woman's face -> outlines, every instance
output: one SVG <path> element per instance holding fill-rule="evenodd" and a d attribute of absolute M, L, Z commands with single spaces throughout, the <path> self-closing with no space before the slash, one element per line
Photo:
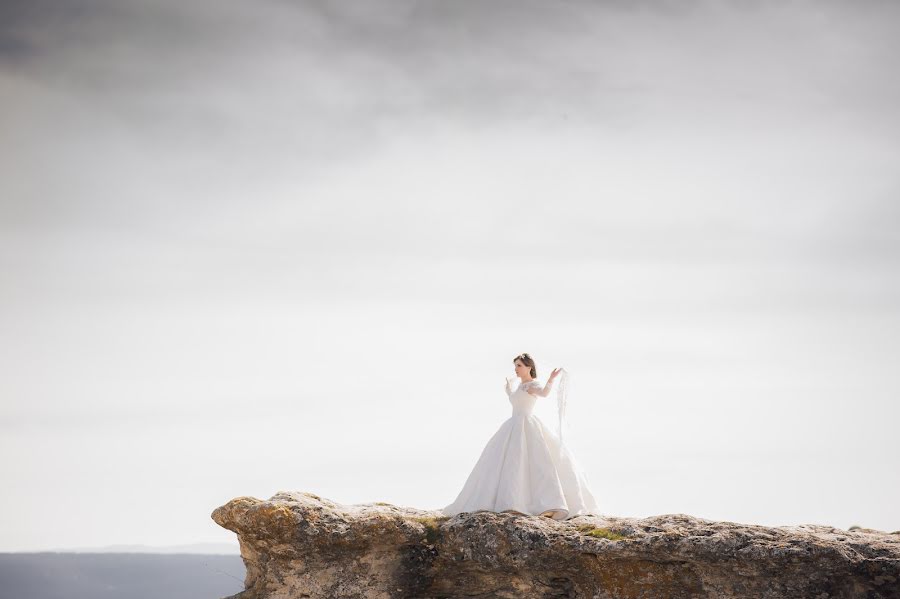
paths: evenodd
<path fill-rule="evenodd" d="M 515 362 L 515 370 L 517 377 L 524 378 L 529 375 L 530 371 L 530 367 L 526 366 L 522 361 L 517 359 Z"/>

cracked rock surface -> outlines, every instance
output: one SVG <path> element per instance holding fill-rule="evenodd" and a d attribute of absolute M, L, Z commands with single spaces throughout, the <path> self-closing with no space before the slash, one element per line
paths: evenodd
<path fill-rule="evenodd" d="M 443 598 L 586 598 L 594 599 L 645 598 L 900 598 L 900 531 L 891 533 L 869 529 L 843 530 L 816 524 L 774 527 L 714 521 L 678 513 L 639 519 L 607 516 L 583 516 L 564 521 L 519 514 L 486 512 L 464 513 L 448 518 L 438 512 L 378 503 L 343 505 L 305 492 L 279 492 L 267 500 L 241 496 L 212 511 L 212 519 L 237 534 L 246 568 L 245 590 L 232 599 Z"/>

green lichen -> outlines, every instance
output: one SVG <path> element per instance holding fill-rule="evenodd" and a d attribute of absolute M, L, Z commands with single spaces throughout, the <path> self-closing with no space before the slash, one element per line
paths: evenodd
<path fill-rule="evenodd" d="M 425 539 L 428 544 L 434 544 L 438 539 L 440 535 L 440 527 L 439 520 L 445 520 L 446 518 L 439 519 L 431 516 L 413 516 L 411 519 L 422 524 L 425 528 L 426 535 Z"/>
<path fill-rule="evenodd" d="M 598 538 L 602 538 L 615 541 L 618 540 L 626 539 L 627 537 L 605 528 L 598 528 L 588 524 L 579 526 L 578 530 L 584 534 Z"/>

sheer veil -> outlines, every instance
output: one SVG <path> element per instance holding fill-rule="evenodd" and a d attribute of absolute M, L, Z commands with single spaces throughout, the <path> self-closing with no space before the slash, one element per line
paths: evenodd
<path fill-rule="evenodd" d="M 566 369 L 560 367 L 559 384 L 556 392 L 558 419 L 558 436 L 561 444 L 564 444 L 564 433 L 567 429 L 566 412 L 568 397 L 568 392 L 569 374 Z"/>

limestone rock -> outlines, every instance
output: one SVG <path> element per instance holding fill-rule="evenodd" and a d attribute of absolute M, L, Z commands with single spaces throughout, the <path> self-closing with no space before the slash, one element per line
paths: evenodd
<path fill-rule="evenodd" d="M 310 493 L 281 491 L 268 500 L 240 496 L 213 511 L 212 518 L 223 527 L 237 533 L 247 572 L 244 590 L 232 599 L 447 598 L 518 598 L 561 597 L 593 599 L 732 598 L 900 598 L 900 531 L 890 533 L 867 529 L 848 531 L 820 525 L 770 527 L 702 519 L 683 514 L 669 514 L 640 519 L 606 516 L 583 516 L 564 521 L 520 514 L 486 512 L 464 513 L 448 518 L 437 512 L 378 503 L 342 505 Z"/>

